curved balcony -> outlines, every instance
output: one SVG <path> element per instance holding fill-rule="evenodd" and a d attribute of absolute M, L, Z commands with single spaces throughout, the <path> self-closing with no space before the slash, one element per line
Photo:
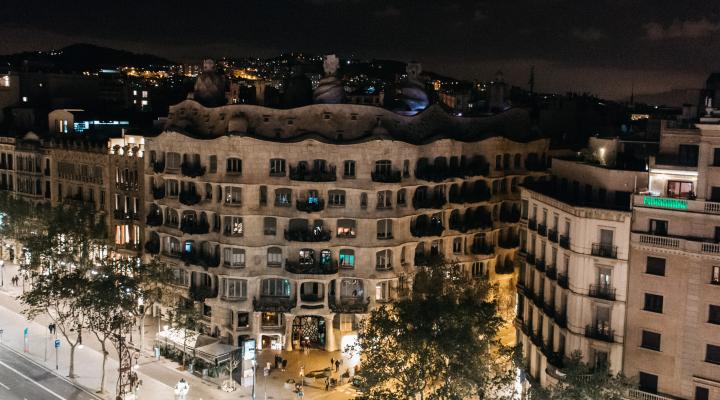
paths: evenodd
<path fill-rule="evenodd" d="M 330 296 L 328 300 L 328 306 L 332 312 L 338 313 L 357 314 L 362 314 L 367 313 L 370 302 L 370 296 L 364 299 L 360 297 L 340 297 L 339 301 L 336 301 L 334 297 Z"/>
<path fill-rule="evenodd" d="M 535 260 L 535 265 L 536 269 L 540 272 L 545 272 L 545 261 L 542 259 L 539 258 Z"/>
<path fill-rule="evenodd" d="M 157 241 L 155 241 L 150 240 L 145 243 L 144 247 L 146 252 L 150 254 L 159 254 L 160 250 L 160 243 Z"/>
<path fill-rule="evenodd" d="M 519 246 L 519 237 L 514 235 L 503 238 L 498 239 L 498 245 L 500 248 L 507 249 L 511 249 L 515 248 Z"/>
<path fill-rule="evenodd" d="M 188 234 L 207 234 L 209 231 L 209 223 L 206 221 L 201 222 L 199 221 L 183 220 L 180 225 L 180 229 L 183 233 Z"/>
<path fill-rule="evenodd" d="M 165 187 L 164 186 L 160 186 L 158 187 L 153 187 L 152 190 L 153 197 L 155 200 L 159 200 L 164 198 L 166 193 L 165 191 Z"/>
<path fill-rule="evenodd" d="M 336 260 L 325 264 L 321 263 L 316 260 L 311 262 L 302 262 L 295 260 L 286 260 L 285 265 L 286 272 L 287 271 L 294 274 L 304 274 L 323 275 L 334 274 L 338 272 L 338 264 Z"/>
<path fill-rule="evenodd" d="M 562 328 L 567 328 L 567 312 L 566 310 L 562 310 L 560 311 L 556 311 L 553 317 L 553 319 L 558 326 Z"/>
<path fill-rule="evenodd" d="M 292 167 L 291 165 L 289 172 L 289 179 L 297 181 L 320 182 L 332 182 L 337 180 L 336 173 L 336 166 L 329 166 L 323 170 L 316 170 L 314 169 L 310 170 L 300 167 Z"/>
<path fill-rule="evenodd" d="M 278 312 L 289 313 L 297 304 L 297 299 L 293 298 L 276 296 L 260 296 L 260 298 L 253 297 L 253 307 L 256 312 Z"/>
<path fill-rule="evenodd" d="M 192 191 L 181 191 L 179 194 L 179 202 L 185 205 L 191 206 L 199 203 L 201 199 L 200 195 L 196 192 Z"/>
<path fill-rule="evenodd" d="M 459 204 L 466 203 L 472 203 L 488 201 L 492 196 L 490 190 L 485 181 L 477 181 L 471 184 L 466 182 L 459 187 L 456 184 L 451 186 L 448 196 L 451 203 Z"/>
<path fill-rule="evenodd" d="M 536 260 L 535 257 L 534 253 L 527 252 L 526 259 L 527 264 L 532 265 L 534 265 Z"/>
<path fill-rule="evenodd" d="M 513 207 L 513 208 L 509 210 L 506 208 L 501 208 L 499 217 L 501 222 L 510 223 L 516 223 L 520 221 L 520 211 L 517 207 Z"/>
<path fill-rule="evenodd" d="M 385 183 L 397 183 L 401 181 L 401 172 L 398 170 L 393 170 L 389 171 L 372 171 L 371 176 L 372 181 L 376 182 Z"/>
<path fill-rule="evenodd" d="M 463 233 L 475 229 L 487 229 L 492 228 L 493 224 L 490 213 L 481 207 L 474 209 L 467 209 L 464 215 L 462 217 L 459 212 L 455 212 L 451 213 L 448 223 L 449 223 L 449 228 Z"/>
<path fill-rule="evenodd" d="M 182 175 L 189 177 L 194 178 L 205 175 L 206 168 L 198 164 L 193 163 L 189 163 L 183 162 L 181 165 L 181 171 Z"/>
<path fill-rule="evenodd" d="M 548 265 L 545 272 L 547 277 L 552 280 L 556 280 L 557 278 L 557 270 L 555 266 L 553 265 Z"/>
<path fill-rule="evenodd" d="M 294 229 L 288 230 L 287 228 L 284 232 L 284 236 L 285 240 L 289 241 L 308 242 L 314 242 L 329 241 L 331 238 L 331 233 L 329 230 L 321 229 Z"/>
<path fill-rule="evenodd" d="M 155 173 L 163 173 L 165 169 L 165 162 L 156 160 L 157 161 L 152 161 L 152 168 Z"/>
<path fill-rule="evenodd" d="M 472 254 L 479 255 L 489 255 L 494 253 L 495 249 L 495 247 L 486 243 L 482 242 L 477 242 L 472 244 L 471 249 L 470 249 Z"/>
<path fill-rule="evenodd" d="M 213 298 L 217 297 L 218 293 L 217 288 L 213 288 L 208 286 L 191 286 L 189 290 L 189 294 L 191 299 L 198 302 L 203 302 L 209 298 Z"/>
<path fill-rule="evenodd" d="M 414 266 L 421 266 L 436 265 L 442 262 L 443 258 L 441 254 L 431 254 L 427 255 L 423 254 L 416 254 L 414 257 Z"/>
<path fill-rule="evenodd" d="M 420 223 L 413 224 L 410 229 L 410 233 L 415 237 L 440 236 L 445 229 L 440 222 L 432 222 L 432 221 L 426 224 Z"/>
<path fill-rule="evenodd" d="M 324 200 L 317 198 L 313 200 L 296 200 L 296 207 L 298 211 L 308 212 L 309 213 L 314 212 L 318 212 L 323 210 L 325 206 Z"/>
<path fill-rule="evenodd" d="M 130 211 L 118 210 L 114 210 L 113 213 L 113 217 L 118 220 L 134 220 L 138 219 L 136 213 Z"/>
<path fill-rule="evenodd" d="M 217 268 L 220 264 L 220 256 L 219 252 L 215 254 L 209 254 L 201 252 L 193 251 L 188 252 L 183 252 L 179 255 L 181 260 L 188 264 L 198 265 L 206 269 L 211 268 Z"/>

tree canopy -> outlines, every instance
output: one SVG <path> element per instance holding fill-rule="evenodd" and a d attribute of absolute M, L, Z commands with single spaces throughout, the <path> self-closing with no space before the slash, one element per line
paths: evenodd
<path fill-rule="evenodd" d="M 411 292 L 407 297 L 376 309 L 362 322 L 357 342 L 350 350 L 360 352 L 363 361 L 359 375 L 361 388 L 369 399 L 400 400 L 420 398 L 434 400 L 486 399 L 511 398 L 517 349 L 504 346 L 498 338 L 498 332 L 504 322 L 498 314 L 497 304 L 494 299 L 495 289 L 487 280 L 469 277 L 458 264 L 437 260 L 418 269 Z"/>

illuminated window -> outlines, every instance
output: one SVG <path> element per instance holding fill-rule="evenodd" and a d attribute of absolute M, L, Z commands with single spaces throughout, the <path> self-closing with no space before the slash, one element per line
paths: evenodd
<path fill-rule="evenodd" d="M 143 92 L 142 90 L 142 96 L 143 98 L 147 98 L 148 96 L 148 91 L 144 90 Z M 144 103 L 147 103 L 145 100 Z"/>
<path fill-rule="evenodd" d="M 350 249 L 341 249 L 339 255 L 339 261 L 340 267 L 345 268 L 353 268 L 355 265 L 355 257 L 354 250 Z"/>
<path fill-rule="evenodd" d="M 224 278 L 224 289 L 225 297 L 232 298 L 247 298 L 247 280 Z"/>
<path fill-rule="evenodd" d="M 381 281 L 376 284 L 376 290 L 375 297 L 376 301 L 381 302 L 386 302 L 390 300 L 390 292 L 391 282 L 387 280 L 385 281 Z"/>
<path fill-rule="evenodd" d="M 22 102 L 28 102 L 28 100 L 27 96 L 23 96 L 22 98 Z"/>
<path fill-rule="evenodd" d="M 238 248 L 231 248 L 227 247 L 229 248 L 224 248 L 224 265 L 230 267 L 245 267 L 245 250 Z"/>
<path fill-rule="evenodd" d="M 0 77 L 0 87 L 10 87 L 10 79 L 9 75 L 5 75 L 5 76 Z"/>

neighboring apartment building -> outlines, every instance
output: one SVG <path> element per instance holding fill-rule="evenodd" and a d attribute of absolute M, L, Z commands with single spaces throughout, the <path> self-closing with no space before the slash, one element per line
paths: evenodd
<path fill-rule="evenodd" d="M 692 128 L 680 129 L 664 121 L 661 133 L 659 154 L 649 162 L 650 183 L 648 192 L 634 196 L 634 220 L 632 226 L 625 362 L 625 375 L 638 378 L 641 391 L 658 394 L 647 399 L 677 399 L 716 400 L 720 398 L 720 124 L 701 123 Z"/>
<path fill-rule="evenodd" d="M 495 134 L 501 130 L 512 137 L 512 126 L 518 114 L 511 112 L 489 118 L 453 118 L 436 107 L 411 118 L 375 107 L 345 104 L 326 104 L 286 110 L 240 105 L 206 108 L 192 100 L 171 107 L 165 133 L 145 141 L 146 253 L 157 254 L 176 270 L 176 288 L 203 307 L 203 331 L 234 345 L 253 337 L 261 348 L 293 350 L 304 339 L 310 346 L 333 350 L 342 349 L 356 334 L 357 322 L 375 306 L 399 298 L 410 286 L 414 268 L 441 254 L 460 263 L 470 275 L 487 276 L 504 288 L 505 309 L 512 310 L 520 183 L 529 176 L 543 176 L 547 139 L 523 143 Z"/>
<path fill-rule="evenodd" d="M 545 387 L 554 384 L 564 376 L 562 371 L 566 359 L 579 351 L 583 361 L 596 368 L 608 368 L 613 374 L 623 370 L 623 346 L 625 339 L 629 237 L 631 222 L 630 199 L 636 187 L 647 187 L 647 173 L 643 171 L 627 171 L 613 168 L 617 140 L 591 140 L 594 161 L 553 158 L 550 179 L 523 185 L 521 189 L 522 212 L 519 256 L 522 262 L 518 282 L 518 309 L 516 321 L 518 342 L 522 344 L 526 375 L 529 380 Z"/>
<path fill-rule="evenodd" d="M 111 181 L 108 185 L 109 198 L 112 208 L 112 222 L 110 226 L 110 237 L 114 238 L 114 243 L 117 251 L 129 255 L 138 255 L 142 249 L 144 205 L 144 137 L 137 135 L 124 135 L 119 138 L 113 138 L 109 140 L 109 169 L 111 176 Z"/>

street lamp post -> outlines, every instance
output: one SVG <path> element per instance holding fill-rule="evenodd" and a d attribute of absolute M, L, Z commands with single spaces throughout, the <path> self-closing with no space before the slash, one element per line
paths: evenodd
<path fill-rule="evenodd" d="M 0 260 L 0 286 L 4 286 L 4 260 Z"/>

